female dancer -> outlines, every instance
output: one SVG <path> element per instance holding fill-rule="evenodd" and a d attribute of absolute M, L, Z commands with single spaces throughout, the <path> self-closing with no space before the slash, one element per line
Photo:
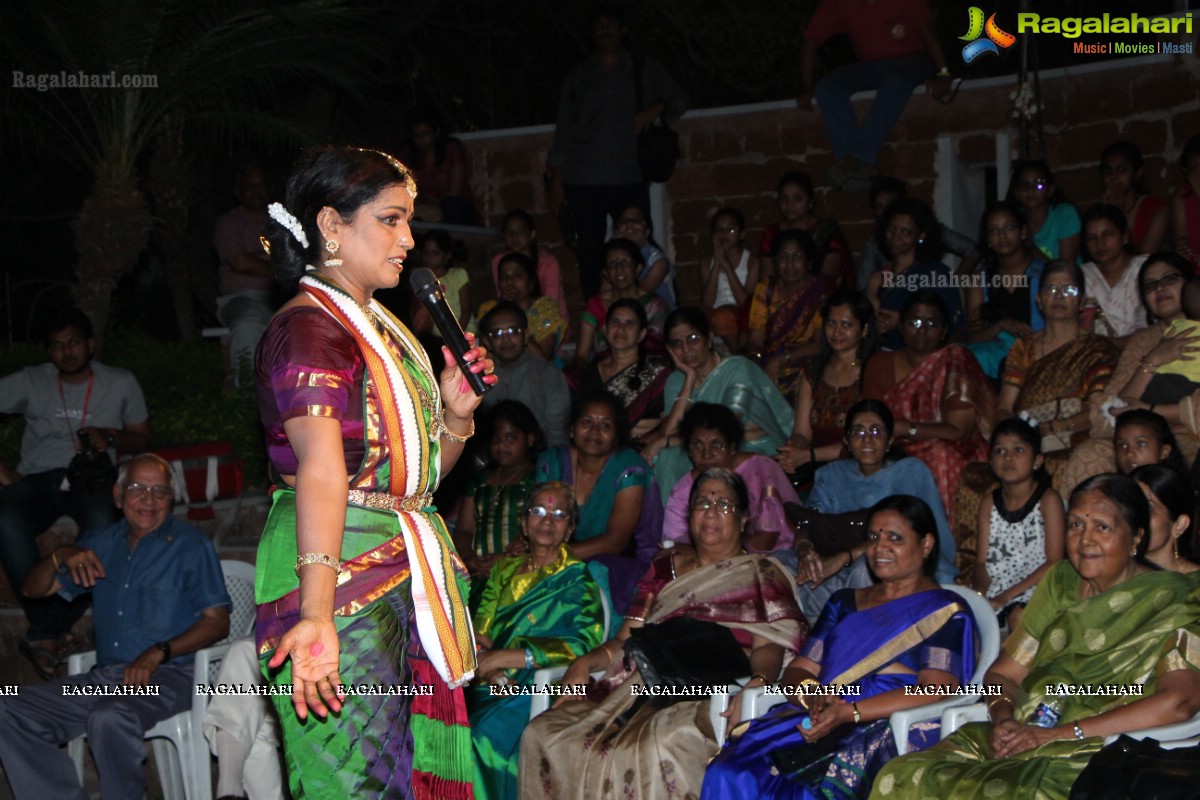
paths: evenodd
<path fill-rule="evenodd" d="M 432 492 L 463 451 L 479 401 L 446 348 L 440 380 L 412 333 L 371 299 L 374 290 L 396 286 L 412 241 L 409 226 L 417 188 L 409 170 L 392 157 L 375 151 L 341 147 L 308 152 L 289 178 L 284 204 L 272 203 L 267 231 L 272 259 L 283 279 L 299 280 L 299 292 L 275 315 L 258 347 L 254 366 L 269 455 L 280 481 L 257 555 L 257 649 L 271 684 L 292 687 L 292 696 L 277 695 L 292 797 L 357 797 L 471 798 L 471 747 L 461 686 L 475 670 L 475 650 L 465 602 L 465 571 L 432 504 Z M 423 694 L 345 695 L 348 686 L 416 687 Z M 484 349 L 474 347 L 466 353 L 475 374 L 492 371 Z"/>

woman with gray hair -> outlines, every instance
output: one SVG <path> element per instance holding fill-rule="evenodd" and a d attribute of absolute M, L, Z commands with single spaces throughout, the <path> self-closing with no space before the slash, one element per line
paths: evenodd
<path fill-rule="evenodd" d="M 746 553 L 741 544 L 748 522 L 749 499 L 743 479 L 732 471 L 713 467 L 698 475 L 689 498 L 689 530 L 694 551 L 688 555 L 672 550 L 656 559 L 637 587 L 635 598 L 616 637 L 576 659 L 562 680 L 564 687 L 586 685 L 592 672 L 606 671 L 593 696 L 564 695 L 555 708 L 531 722 L 522 740 L 520 797 L 584 798 L 596 796 L 609 785 L 613 795 L 646 798 L 698 796 L 705 763 L 718 752 L 719 745 L 709 714 L 708 696 L 656 709 L 650 704 L 637 705 L 635 692 L 651 678 L 628 666 L 621 653 L 633 630 L 683 617 L 724 627 L 749 658 L 751 679 L 746 686 L 762 686 L 777 679 L 789 652 L 797 652 L 809 629 L 794 599 L 791 577 L 769 556 Z M 644 633 L 667 638 L 662 628 L 649 627 Z M 736 723 L 736 707 L 729 714 Z"/>
<path fill-rule="evenodd" d="M 531 696 L 492 696 L 492 685 L 531 685 L 535 669 L 566 664 L 599 644 L 605 634 L 599 587 L 567 544 L 580 514 L 571 486 L 554 480 L 535 485 L 528 496 L 520 519 L 528 553 L 500 558 L 491 568 L 474 621 L 476 642 L 479 648 L 477 679 L 467 696 L 475 763 L 475 793 L 477 798 L 508 798 L 516 795 L 517 763 L 520 738 L 530 714 Z"/>

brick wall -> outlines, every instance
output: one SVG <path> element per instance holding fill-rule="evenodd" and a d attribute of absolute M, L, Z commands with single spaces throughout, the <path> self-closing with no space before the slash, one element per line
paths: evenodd
<path fill-rule="evenodd" d="M 776 219 L 775 185 L 782 172 L 795 169 L 809 172 L 818 188 L 818 213 L 838 218 L 856 254 L 872 231 L 865 193 L 832 192 L 820 186 L 832 158 L 818 113 L 800 113 L 791 102 L 693 111 L 678 123 L 684 156 L 667 187 L 668 230 L 656 232 L 679 267 L 679 288 L 683 302 L 697 298 L 696 266 L 708 248 L 708 218 L 716 208 L 728 205 L 741 209 L 747 220 L 747 244 L 756 248 L 760 228 Z M 1041 81 L 1047 159 L 1068 197 L 1085 209 L 1101 192 L 1096 164 L 1102 147 L 1120 137 L 1136 142 L 1146 157 L 1145 183 L 1150 191 L 1165 196 L 1181 179 L 1175 162 L 1186 138 L 1200 131 L 1200 60 L 1193 56 L 1172 58 L 1155 56 L 1043 73 Z M 880 171 L 908 180 L 913 195 L 932 202 L 936 185 L 935 158 L 938 135 L 949 136 L 957 158 L 968 166 L 995 163 L 995 133 L 1008 131 L 1016 148 L 1017 132 L 1009 98 L 1016 82 L 1012 77 L 966 82 L 951 105 L 941 105 L 925 94 L 915 94 L 879 158 Z M 490 225 L 496 225 L 506 209 L 522 206 L 536 215 L 540 240 L 553 248 L 563 265 L 569 298 L 581 303 L 572 253 L 560 246 L 558 225 L 546 211 L 541 175 L 552 132 L 548 125 L 529 128 L 467 134 L 462 137 L 472 158 L 473 187 Z M 862 115 L 870 98 L 856 101 Z"/>

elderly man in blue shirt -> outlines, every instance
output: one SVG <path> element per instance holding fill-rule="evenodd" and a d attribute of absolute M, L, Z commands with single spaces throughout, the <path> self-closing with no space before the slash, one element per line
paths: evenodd
<path fill-rule="evenodd" d="M 56 593 L 69 600 L 88 591 L 93 595 L 97 665 L 91 672 L 22 688 L 19 696 L 0 698 L 0 759 L 16 798 L 87 799 L 62 744 L 86 732 L 96 764 L 103 798 L 141 798 L 146 792 L 143 770 L 145 731 L 159 722 L 190 707 L 192 696 L 192 653 L 227 636 L 231 603 L 214 547 L 201 531 L 172 517 L 171 465 L 158 456 L 147 454 L 134 457 L 121 468 L 112 494 L 124 517 L 119 523 L 83 533 L 75 545 L 61 546 L 34 567 L 21 589 L 28 597 L 46 597 Z"/>

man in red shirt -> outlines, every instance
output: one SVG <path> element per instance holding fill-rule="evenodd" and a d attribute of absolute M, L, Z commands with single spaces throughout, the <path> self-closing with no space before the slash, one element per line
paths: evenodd
<path fill-rule="evenodd" d="M 930 90 L 937 100 L 949 95 L 951 81 L 944 54 L 931 25 L 932 19 L 926 0 L 822 0 L 805 30 L 802 60 L 802 92 L 798 100 L 801 110 L 808 110 L 816 98 L 837 160 L 827 175 L 832 186 L 861 192 L 869 187 L 879 150 L 902 112 L 914 88 L 933 78 Z M 859 61 L 830 71 L 814 83 L 818 45 L 838 34 L 846 34 Z M 854 93 L 871 90 L 878 92 L 863 125 L 859 125 L 850 99 Z"/>

